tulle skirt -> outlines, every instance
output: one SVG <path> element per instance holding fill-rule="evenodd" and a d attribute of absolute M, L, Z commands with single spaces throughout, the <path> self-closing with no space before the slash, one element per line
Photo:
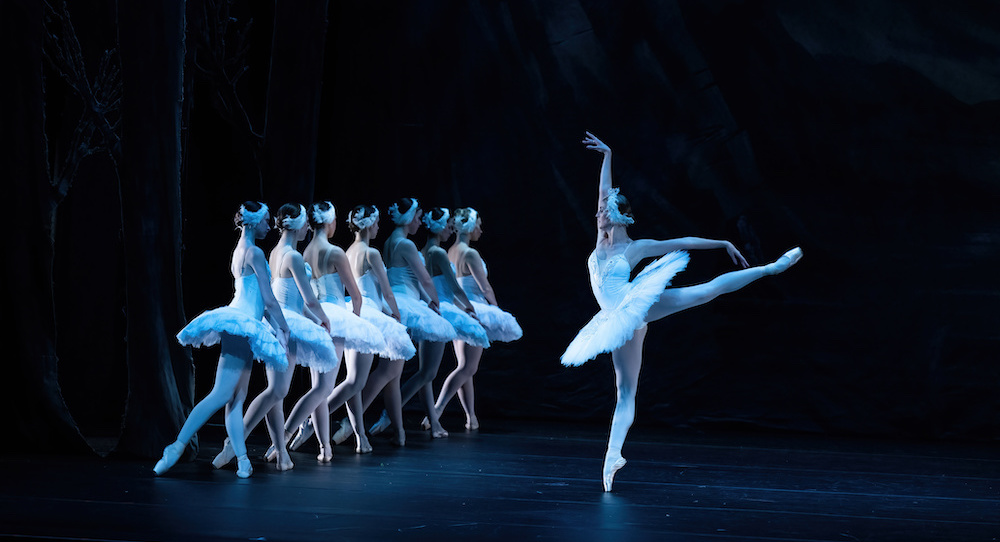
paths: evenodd
<path fill-rule="evenodd" d="M 316 370 L 321 373 L 338 369 L 340 361 L 336 354 L 335 348 L 330 335 L 325 329 L 300 313 L 285 309 L 281 309 L 289 327 L 290 335 L 288 343 L 288 349 L 289 359 L 298 365 Z"/>
<path fill-rule="evenodd" d="M 182 345 L 198 347 L 212 346 L 220 343 L 223 335 L 244 338 L 248 342 L 254 359 L 264 362 L 268 367 L 278 370 L 285 370 L 288 365 L 287 355 L 274 333 L 272 327 L 265 322 L 255 318 L 244 311 L 230 306 L 226 306 L 204 312 L 187 324 L 177 335 L 177 339 Z"/>
<path fill-rule="evenodd" d="M 686 267 L 689 257 L 685 252 L 675 252 L 652 262 L 629 283 L 629 288 L 616 307 L 599 311 L 580 331 L 567 348 L 561 357 L 561 364 L 568 366 L 578 366 L 594 358 L 600 353 L 611 352 L 621 347 L 633 336 L 636 331 L 645 325 L 645 320 L 650 308 L 659 298 L 674 276 Z"/>
<path fill-rule="evenodd" d="M 364 353 L 377 353 L 385 349 L 385 341 L 381 331 L 375 326 L 366 320 L 355 315 L 352 310 L 346 309 L 342 305 L 322 301 L 321 305 L 330 322 L 331 328 L 331 335 L 335 338 L 343 338 L 345 348 Z"/>
<path fill-rule="evenodd" d="M 395 298 L 403 323 L 414 341 L 448 342 L 456 338 L 456 332 L 453 326 L 445 319 L 434 311 L 423 301 L 404 294 L 396 293 Z"/>
<path fill-rule="evenodd" d="M 408 360 L 416 354 L 416 349 L 404 325 L 384 313 L 377 307 L 375 302 L 366 298 L 363 303 L 361 313 L 361 318 L 372 324 L 383 334 L 384 346 L 374 353 L 385 359 Z"/>
<path fill-rule="evenodd" d="M 454 328 L 457 336 L 456 339 L 464 341 L 471 345 L 485 348 L 489 348 L 489 340 L 488 333 L 484 326 L 455 305 L 449 302 L 442 301 L 439 308 L 442 317 L 448 321 Z"/>
<path fill-rule="evenodd" d="M 522 329 L 514 316 L 498 307 L 472 300 L 478 319 L 486 330 L 489 341 L 510 342 L 521 338 L 523 334 Z"/>

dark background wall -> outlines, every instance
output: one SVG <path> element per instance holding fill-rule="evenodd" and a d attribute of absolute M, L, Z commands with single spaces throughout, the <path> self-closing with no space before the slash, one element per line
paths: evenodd
<path fill-rule="evenodd" d="M 692 235 L 733 240 L 753 263 L 766 263 L 797 244 L 807 256 L 790 272 L 650 326 L 639 393 L 639 422 L 683 426 L 733 425 L 848 434 L 993 439 L 1000 435 L 998 387 L 1000 229 L 996 216 L 1000 100 L 1000 11 L 983 3 L 784 1 L 526 1 L 369 3 L 330 1 L 317 130 L 314 198 L 333 200 L 342 218 L 355 203 L 376 203 L 381 209 L 398 196 L 413 196 L 429 206 L 474 206 L 483 214 L 485 233 L 479 245 L 501 304 L 520 319 L 525 338 L 487 350 L 476 382 L 480 417 L 521 417 L 606 423 L 613 403 L 613 380 L 607 355 L 574 370 L 558 365 L 560 352 L 597 308 L 588 287 L 585 260 L 594 243 L 593 212 L 600 157 L 578 143 L 589 129 L 614 148 L 615 182 L 632 201 L 637 219 L 631 236 L 661 238 Z M 60 207 L 55 269 L 60 381 L 66 402 L 85 435 L 115 434 L 127 397 L 118 183 L 109 159 L 96 157 L 81 168 L 69 198 Z M 220 114 L 217 83 L 193 76 L 187 89 L 182 181 L 184 307 L 189 317 L 230 300 L 228 257 L 234 241 L 231 216 L 241 201 L 269 197 L 262 185 L 255 138 Z M 256 130 L 266 125 L 275 3 L 257 0 L 233 6 L 231 16 L 249 27 L 245 74 L 235 87 Z M 69 3 L 84 51 L 94 58 L 114 43 L 114 2 Z M 724 253 L 699 251 L 675 285 L 701 282 L 731 268 Z M 49 137 L 59 140 L 61 111 L 72 111 L 72 99 L 51 76 L 45 90 Z M 210 389 L 217 351 L 195 351 L 198 397 Z M 200 2 L 187 2 L 189 29 Z M 343 227 L 335 240 L 346 247 L 351 238 Z"/>

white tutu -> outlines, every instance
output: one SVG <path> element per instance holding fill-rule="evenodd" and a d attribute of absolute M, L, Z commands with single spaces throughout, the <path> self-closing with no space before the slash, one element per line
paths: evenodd
<path fill-rule="evenodd" d="M 375 301 L 365 298 L 362 305 L 361 318 L 372 324 L 381 331 L 384 341 L 383 347 L 374 353 L 385 359 L 408 360 L 416 354 L 416 349 L 404 325 L 384 313 L 375 306 Z"/>
<path fill-rule="evenodd" d="M 578 333 L 561 357 L 561 364 L 568 366 L 579 366 L 601 353 L 610 352 L 624 345 L 645 322 L 649 309 L 659 298 L 674 276 L 687 266 L 689 255 L 677 250 L 651 263 L 629 283 L 628 278 L 631 270 L 623 255 L 619 254 L 615 262 L 608 262 L 602 274 L 595 264 L 595 256 L 591 254 L 590 265 L 592 288 L 603 307 Z M 610 299 L 618 302 L 612 305 Z"/>
<path fill-rule="evenodd" d="M 340 361 L 336 355 L 335 348 L 330 335 L 325 329 L 300 313 L 283 308 L 282 312 L 289 327 L 290 333 L 288 344 L 288 353 L 291 360 L 298 365 L 316 370 L 322 373 L 338 369 Z"/>
<path fill-rule="evenodd" d="M 385 349 L 385 341 L 381 332 L 376 326 L 364 319 L 357 316 L 353 313 L 353 306 L 350 310 L 339 304 L 324 302 L 320 303 L 330 322 L 331 334 L 334 338 L 343 338 L 345 348 L 364 353 L 379 353 Z"/>
<path fill-rule="evenodd" d="M 521 338 L 523 334 L 522 329 L 514 316 L 498 307 L 476 301 L 472 301 L 473 306 L 480 322 L 486 330 L 489 340 L 493 341 L 510 342 Z"/>
<path fill-rule="evenodd" d="M 179 343 L 186 346 L 203 347 L 212 346 L 221 343 L 222 335 L 227 334 L 234 337 L 242 337 L 248 341 L 254 359 L 264 362 L 268 367 L 278 370 L 285 370 L 289 364 L 285 350 L 277 339 L 271 326 L 236 307 L 226 306 L 203 312 L 187 324 L 176 336 Z"/>
<path fill-rule="evenodd" d="M 456 330 L 449 322 L 429 307 L 425 302 L 394 290 L 395 298 L 403 323 L 414 341 L 448 342 L 456 338 Z"/>
<path fill-rule="evenodd" d="M 471 345 L 485 348 L 489 348 L 489 341 L 488 330 L 479 322 L 450 302 L 442 301 L 439 308 L 442 317 L 448 321 L 454 329 L 457 336 L 456 339 L 461 340 Z M 476 308 L 477 312 L 478 317 L 478 308 Z"/>

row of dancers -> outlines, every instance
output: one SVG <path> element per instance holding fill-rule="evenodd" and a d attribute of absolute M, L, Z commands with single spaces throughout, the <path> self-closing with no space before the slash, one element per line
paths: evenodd
<path fill-rule="evenodd" d="M 281 235 L 267 259 L 256 243 L 271 230 L 270 210 L 264 203 L 247 201 L 234 217 L 239 234 L 229 269 L 234 278 L 234 298 L 228 306 L 208 310 L 192 320 L 176 337 L 185 346 L 222 346 L 213 390 L 193 408 L 176 438 L 153 468 L 156 475 L 163 474 L 176 463 L 197 431 L 222 407 L 228 437 L 212 465 L 219 469 L 236 460 L 236 474 L 243 479 L 252 474 L 244 437 L 263 420 L 273 444 L 265 455 L 282 471 L 293 467 L 286 443 L 296 449 L 314 433 L 319 443 L 318 461 L 329 462 L 333 456 L 333 446 L 354 435 L 357 453 L 371 453 L 362 415 L 380 393 L 386 408 L 368 433 L 375 434 L 392 428 L 391 443 L 403 447 L 405 441 L 401 407 L 418 394 L 428 415 L 422 424 L 435 439 L 448 436 L 438 419 L 451 399 L 457 394 L 466 413 L 466 428 L 478 430 L 473 379 L 483 352 L 492 342 L 517 340 L 523 333 L 514 316 L 498 307 L 483 258 L 470 244 L 482 235 L 482 221 L 475 209 L 434 208 L 425 214 L 415 198 L 402 198 L 387 210 L 394 227 L 381 252 L 370 245 L 379 232 L 380 212 L 374 205 L 357 205 L 346 218 L 355 240 L 346 251 L 329 242 L 337 228 L 335 206 L 326 200 L 310 207 L 285 203 L 274 218 Z M 309 369 L 313 383 L 285 418 L 284 406 L 295 364 Z M 458 366 L 447 377 L 436 399 L 431 388 L 448 342 L 453 343 Z M 264 362 L 267 386 L 243 412 L 253 360 Z M 418 356 L 418 372 L 401 386 L 403 362 Z M 345 404 L 348 413 L 331 436 L 330 413 Z M 427 243 L 420 251 L 410 238 L 423 224 L 429 232 Z M 347 372 L 343 382 L 335 382 L 342 358 Z M 310 229 L 315 233 L 303 252 L 297 250 Z M 458 238 L 447 251 L 441 246 L 456 233 Z M 375 354 L 381 359 L 373 371 Z"/>
<path fill-rule="evenodd" d="M 468 429 L 477 429 L 472 381 L 483 350 L 491 342 L 519 339 L 521 331 L 514 317 L 498 308 L 481 256 L 468 245 L 483 233 L 475 210 L 434 209 L 422 218 L 431 235 L 422 252 L 407 238 L 419 229 L 420 210 L 415 200 L 406 198 L 389 209 L 395 227 L 381 254 L 369 244 L 378 232 L 378 210 L 371 206 L 357 206 L 347 219 L 356 239 L 346 253 L 328 242 L 335 228 L 333 206 L 326 202 L 315 205 L 309 217 L 317 234 L 302 255 L 294 247 L 304 236 L 304 209 L 285 205 L 276 217 L 283 234 L 271 256 L 271 269 L 254 242 L 268 233 L 268 210 L 261 204 L 246 202 L 236 217 L 241 234 L 231 262 L 237 292 L 230 306 L 206 312 L 191 322 L 177 337 L 183 344 L 200 345 L 223 344 L 214 390 L 193 409 L 177 440 L 166 448 L 154 471 L 160 475 L 175 463 L 198 428 L 218 409 L 226 407 L 227 444 L 213 463 L 218 468 L 237 458 L 237 474 L 243 478 L 252 472 L 242 437 L 264 417 L 274 446 L 269 453 L 281 470 L 292 467 L 284 443 L 298 430 L 291 444 L 296 449 L 314 430 L 320 440 L 320 461 L 331 458 L 329 410 L 347 402 L 348 414 L 332 438 L 337 444 L 354 433 L 359 454 L 370 450 L 360 416 L 380 391 L 387 407 L 372 433 L 394 426 L 396 444 L 404 443 L 400 406 L 419 392 L 429 416 L 423 422 L 434 438 L 447 435 L 438 419 L 445 405 L 457 393 L 465 409 Z M 732 242 L 694 237 L 660 240 L 630 238 L 626 229 L 636 221 L 626 198 L 612 184 L 610 147 L 588 131 L 582 143 L 603 155 L 599 179 L 596 246 L 587 261 L 592 291 L 601 310 L 581 329 L 560 358 L 563 366 L 579 366 L 603 353 L 611 353 L 617 392 L 602 473 L 604 491 L 611 491 L 616 474 L 626 463 L 621 450 L 635 416 L 635 401 L 647 324 L 735 291 L 763 277 L 784 272 L 802 258 L 802 250 L 794 247 L 772 263 L 751 267 Z M 687 266 L 690 250 L 724 249 L 739 269 L 693 286 L 669 287 L 673 277 Z M 288 360 L 311 369 L 313 386 L 284 420 L 281 404 L 288 387 Z M 252 358 L 264 360 L 269 386 L 241 415 Z M 434 402 L 431 385 L 447 341 L 453 341 L 458 364 Z M 411 338 L 419 343 L 420 370 L 400 389 L 401 361 L 415 355 Z M 346 351 L 347 378 L 330 391 L 341 351 Z M 345 287 L 353 313 L 374 326 L 376 333 L 345 316 Z M 333 354 L 319 347 L 318 330 L 331 333 Z M 447 252 L 440 245 L 451 236 L 450 227 L 458 231 L 458 239 Z M 631 280 L 633 267 L 648 257 L 656 258 Z M 387 361 L 370 374 L 373 352 Z"/>

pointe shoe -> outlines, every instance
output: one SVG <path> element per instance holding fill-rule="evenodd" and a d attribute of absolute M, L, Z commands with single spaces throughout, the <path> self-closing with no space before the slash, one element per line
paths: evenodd
<path fill-rule="evenodd" d="M 340 425 L 336 432 L 333 435 L 331 439 L 335 444 L 341 444 L 347 440 L 353 433 L 353 428 L 347 418 L 345 418 L 340 421 Z"/>
<path fill-rule="evenodd" d="M 373 449 L 369 442 L 367 440 L 363 443 L 359 443 L 355 450 L 356 454 L 368 454 L 372 453 Z"/>
<path fill-rule="evenodd" d="M 251 463 L 247 455 L 242 455 L 237 458 L 237 468 L 236 473 L 238 477 L 244 479 L 250 477 L 253 471 Z"/>
<path fill-rule="evenodd" d="M 289 444 L 289 448 L 291 451 L 295 451 L 300 447 L 314 434 L 314 429 L 310 418 L 306 420 L 306 421 L 300 424 L 294 437 Z"/>
<path fill-rule="evenodd" d="M 394 446 L 399 447 L 405 447 L 405 432 L 399 431 L 395 438 L 390 439 L 390 443 Z"/>
<path fill-rule="evenodd" d="M 273 443 L 267 450 L 264 454 L 263 457 L 266 462 L 270 462 L 275 460 L 277 456 L 277 450 Z"/>
<path fill-rule="evenodd" d="M 232 461 L 235 457 L 235 453 L 231 444 L 230 440 L 226 437 L 222 451 L 214 458 L 212 463 L 214 468 L 221 469 Z"/>
<path fill-rule="evenodd" d="M 159 476 L 163 474 L 171 468 L 179 459 L 187 446 L 176 442 L 164 447 L 164 449 L 162 457 L 155 465 L 153 469 L 155 475 Z"/>
<path fill-rule="evenodd" d="M 320 446 L 320 452 L 317 456 L 317 460 L 322 463 L 328 463 L 332 461 L 334 454 L 333 447 L 329 444 L 323 445 L 322 443 Z"/>
<path fill-rule="evenodd" d="M 424 430 L 427 431 L 431 430 L 431 425 L 428 417 L 426 415 L 420 423 L 420 427 Z"/>
<path fill-rule="evenodd" d="M 479 422 L 477 417 L 473 417 L 471 420 L 467 420 L 467 422 L 465 425 L 466 429 L 472 431 L 479 430 L 480 426 Z"/>
<path fill-rule="evenodd" d="M 803 256 L 803 252 L 800 247 L 795 247 L 785 253 L 769 266 L 769 270 L 771 274 L 777 274 L 785 271 L 800 260 Z"/>
<path fill-rule="evenodd" d="M 376 435 L 386 430 L 391 424 L 391 422 L 386 411 L 383 409 L 381 416 L 377 422 L 370 427 L 368 431 L 370 435 Z"/>
<path fill-rule="evenodd" d="M 432 439 L 447 438 L 449 435 L 447 431 L 442 428 L 438 430 L 431 431 L 431 435 Z"/>
<path fill-rule="evenodd" d="M 627 462 L 623 457 L 619 456 L 610 464 L 608 463 L 611 458 L 607 457 L 605 459 L 603 475 L 603 484 L 605 492 L 611 492 L 614 478 L 618 470 L 619 470 L 625 466 Z"/>

